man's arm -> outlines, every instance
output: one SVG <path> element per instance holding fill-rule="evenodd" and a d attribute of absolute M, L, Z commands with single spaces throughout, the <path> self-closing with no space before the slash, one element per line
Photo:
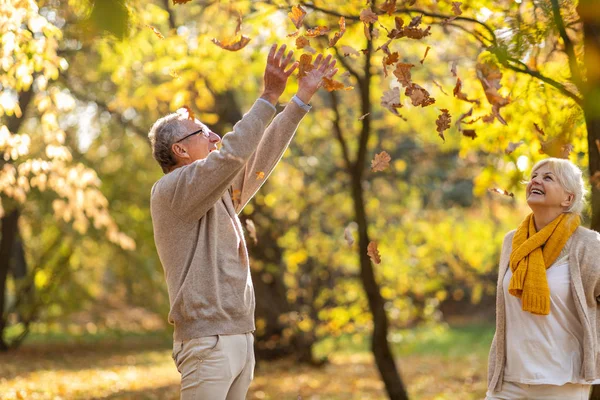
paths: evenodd
<path fill-rule="evenodd" d="M 256 151 L 246 164 L 244 169 L 238 173 L 231 185 L 232 192 L 239 192 L 234 195 L 234 206 L 238 214 L 243 208 L 251 199 L 265 182 L 287 149 L 301 120 L 311 107 L 307 104 L 321 85 L 322 78 L 326 76 L 330 78 L 338 71 L 334 67 L 336 62 L 331 60 L 331 55 L 324 59 L 320 53 L 315 60 L 314 69 L 308 74 L 300 79 L 298 92 L 281 113 L 271 123 L 264 134 Z"/>

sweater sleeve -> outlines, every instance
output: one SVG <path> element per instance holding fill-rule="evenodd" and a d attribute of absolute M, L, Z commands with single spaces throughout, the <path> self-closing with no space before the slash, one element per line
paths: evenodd
<path fill-rule="evenodd" d="M 256 149 L 268 123 L 274 115 L 274 109 L 264 102 L 256 101 L 253 106 L 233 128 L 233 131 L 224 135 L 220 150 L 211 152 L 206 158 L 176 169 L 163 177 L 158 183 L 155 191 L 176 215 L 182 218 L 190 218 L 199 219 L 217 202 L 231 185 L 236 175 L 241 171 Z"/>
<path fill-rule="evenodd" d="M 249 159 L 242 170 L 237 173 L 231 185 L 232 192 L 239 191 L 239 201 L 235 201 L 235 210 L 238 214 L 252 198 L 264 183 L 271 173 L 283 155 L 290 143 L 302 118 L 306 115 L 307 111 L 303 109 L 295 102 L 291 101 L 280 114 L 276 116 L 265 132 L 256 150 Z"/>

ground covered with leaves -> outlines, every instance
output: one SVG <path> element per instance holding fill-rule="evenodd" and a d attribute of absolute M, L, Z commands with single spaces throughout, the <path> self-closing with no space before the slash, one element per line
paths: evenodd
<path fill-rule="evenodd" d="M 161 336 L 134 336 L 116 340 L 103 338 L 99 340 L 86 338 L 75 343 L 61 341 L 28 343 L 19 350 L 0 355 L 0 399 L 178 399 L 178 374 L 172 362 L 169 343 Z M 412 399 L 481 399 L 485 392 L 487 350 L 493 334 L 493 327 L 488 324 L 448 329 L 424 329 L 396 333 L 394 350 L 398 357 L 399 367 Z M 322 342 L 316 348 L 317 355 L 328 356 L 329 362 L 319 368 L 296 364 L 293 360 L 263 361 L 258 365 L 248 399 L 386 399 L 384 387 L 379 377 L 366 341 L 358 337 Z"/>

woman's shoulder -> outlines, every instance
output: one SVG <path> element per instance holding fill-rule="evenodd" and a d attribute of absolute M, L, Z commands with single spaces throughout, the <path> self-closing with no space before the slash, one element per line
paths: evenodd
<path fill-rule="evenodd" d="M 592 255 L 596 259 L 600 258 L 600 234 L 593 230 L 580 226 L 579 226 L 574 233 L 572 237 L 572 245 L 576 251 L 583 255 L 583 254 Z"/>
<path fill-rule="evenodd" d="M 578 240 L 576 241 L 591 242 L 598 242 L 599 245 L 600 243 L 600 233 L 582 226 L 579 226 L 574 233 L 574 238 Z"/>
<path fill-rule="evenodd" d="M 516 229 L 514 229 L 506 233 L 504 237 L 504 241 L 505 243 L 513 238 L 516 231 Z"/>

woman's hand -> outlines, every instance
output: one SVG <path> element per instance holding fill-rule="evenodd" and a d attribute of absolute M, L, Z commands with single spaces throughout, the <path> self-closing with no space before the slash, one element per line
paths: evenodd
<path fill-rule="evenodd" d="M 305 103 L 308 104 L 311 98 L 322 85 L 322 81 L 324 77 L 331 79 L 339 70 L 335 68 L 336 60 L 331 61 L 332 56 L 329 54 L 324 60 L 322 54 L 319 54 L 316 58 L 313 65 L 313 69 L 304 76 L 299 79 L 299 87 L 296 96 Z"/>

